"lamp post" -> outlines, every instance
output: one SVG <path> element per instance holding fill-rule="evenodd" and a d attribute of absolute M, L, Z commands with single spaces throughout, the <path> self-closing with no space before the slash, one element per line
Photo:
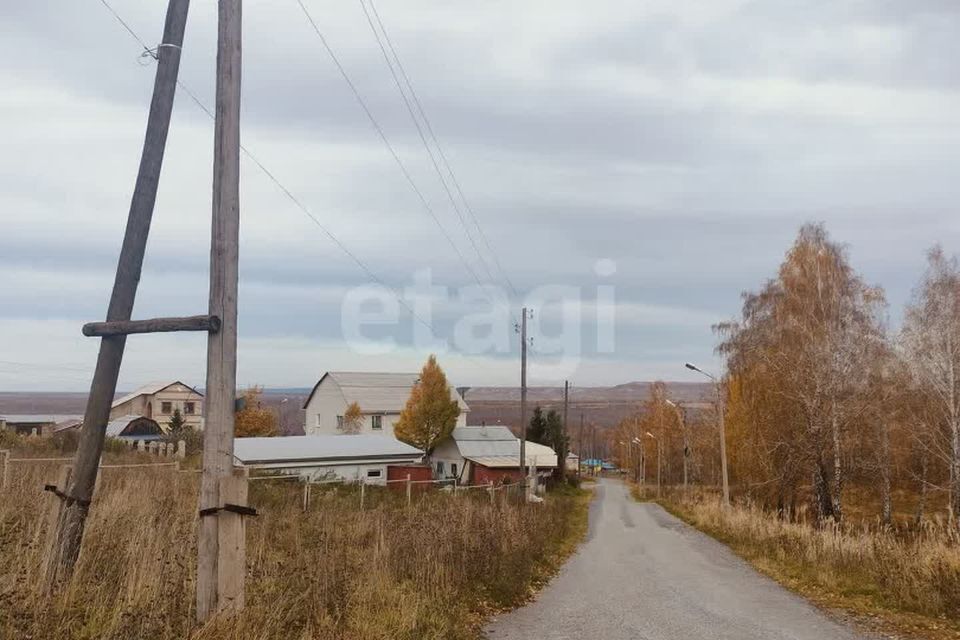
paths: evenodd
<path fill-rule="evenodd" d="M 645 434 L 656 441 L 657 445 L 657 497 L 661 498 L 661 473 L 662 443 L 661 439 L 655 436 L 649 431 Z"/>
<path fill-rule="evenodd" d="M 631 443 L 636 444 L 640 447 L 640 457 L 638 463 L 634 469 L 635 481 L 642 483 L 645 483 L 645 454 L 642 440 L 636 437 L 631 440 Z"/>
<path fill-rule="evenodd" d="M 685 492 L 688 485 L 688 458 L 689 454 L 688 437 L 684 413 L 680 404 L 667 399 L 666 402 L 674 408 L 680 422 L 683 440 L 683 488 Z"/>
<path fill-rule="evenodd" d="M 706 372 L 690 363 L 685 363 L 686 368 L 699 373 L 709 378 L 714 384 L 717 399 L 720 440 L 721 468 L 723 503 L 725 507 L 729 507 L 730 503 L 727 459 L 725 437 L 724 408 L 720 391 L 720 384 L 716 377 Z"/>

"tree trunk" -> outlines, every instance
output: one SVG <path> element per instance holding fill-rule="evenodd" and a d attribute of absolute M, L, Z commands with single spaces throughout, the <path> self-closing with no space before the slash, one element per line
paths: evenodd
<path fill-rule="evenodd" d="M 927 472 L 928 464 L 926 451 L 921 454 L 920 469 L 920 478 L 919 497 L 915 517 L 915 521 L 918 525 L 922 522 L 925 515 L 926 500 L 927 494 Z"/>
<path fill-rule="evenodd" d="M 880 454 L 881 458 L 879 462 L 881 478 L 881 491 L 882 509 L 881 518 L 882 522 L 885 526 L 889 526 L 892 522 L 891 478 L 890 459 L 890 442 L 889 427 L 886 421 L 880 421 Z"/>
<path fill-rule="evenodd" d="M 842 498 L 843 480 L 842 457 L 842 450 L 840 430 L 840 425 L 836 413 L 836 408 L 834 407 L 831 426 L 832 430 L 833 450 L 833 470 L 832 515 L 836 521 L 840 522 L 842 518 Z"/>
<path fill-rule="evenodd" d="M 819 455 L 814 469 L 813 482 L 813 491 L 814 511 L 816 515 L 818 525 L 822 525 L 826 519 L 834 517 L 833 508 L 833 503 L 831 495 L 830 487 L 825 466 Z"/>

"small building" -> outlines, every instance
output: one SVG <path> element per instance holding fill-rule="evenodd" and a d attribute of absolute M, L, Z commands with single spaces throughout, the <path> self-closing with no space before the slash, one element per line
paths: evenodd
<path fill-rule="evenodd" d="M 111 420 L 129 416 L 142 416 L 156 421 L 164 431 L 176 411 L 180 413 L 185 425 L 199 430 L 203 429 L 203 395 L 190 386 L 178 381 L 164 381 L 145 385 L 117 399 L 112 403 L 110 415 Z"/>
<path fill-rule="evenodd" d="M 43 437 L 48 436 L 55 432 L 58 425 L 82 421 L 82 416 L 78 415 L 50 414 L 7 414 L 0 416 L 0 430 L 6 429 L 22 435 L 35 435 Z"/>
<path fill-rule="evenodd" d="M 519 481 L 522 477 L 520 466 L 520 440 L 505 426 L 468 426 L 455 428 L 450 438 L 439 445 L 430 456 L 437 479 L 455 478 L 459 484 L 481 484 Z M 552 448 L 528 440 L 525 445 L 526 463 L 529 468 L 535 467 L 540 475 L 547 475 L 558 466 L 557 455 Z"/>
<path fill-rule="evenodd" d="M 356 435 L 318 435 L 246 438 L 236 438 L 234 446 L 234 456 L 238 465 L 251 469 L 265 469 L 294 474 L 313 482 L 336 480 L 347 482 L 363 481 L 369 484 L 385 484 L 388 477 L 388 468 L 393 465 L 411 466 L 421 463 L 424 455 L 422 451 L 392 438 L 385 438 L 379 435 L 360 434 Z"/>
<path fill-rule="evenodd" d="M 579 467 L 579 456 L 572 452 L 568 452 L 566 460 L 566 470 L 572 472 L 578 471 Z"/>
<path fill-rule="evenodd" d="M 350 404 L 357 403 L 361 410 L 362 418 L 358 434 L 385 435 L 395 439 L 394 426 L 412 391 L 419 378 L 419 373 L 331 372 L 327 372 L 317 382 L 304 404 L 305 418 L 304 433 L 308 435 L 336 435 L 344 433 L 344 416 Z M 457 421 L 457 426 L 466 426 L 469 408 L 459 393 L 451 387 L 451 397 L 457 401 L 461 411 Z"/>
<path fill-rule="evenodd" d="M 106 425 L 105 434 L 106 438 L 114 438 L 130 442 L 142 441 L 146 442 L 163 439 L 165 432 L 155 420 L 140 415 L 127 415 L 112 420 Z M 61 433 L 71 431 L 79 431 L 82 426 L 82 419 L 78 420 L 68 421 L 58 424 L 52 433 Z"/>

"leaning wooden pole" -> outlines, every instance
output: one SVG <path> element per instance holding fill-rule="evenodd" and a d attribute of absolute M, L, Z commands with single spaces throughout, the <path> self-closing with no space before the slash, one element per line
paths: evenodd
<path fill-rule="evenodd" d="M 146 245 L 153 213 L 177 82 L 183 39 L 190 0 L 169 0 L 162 42 L 156 50 L 158 64 L 142 154 L 112 292 L 106 316 L 106 322 L 130 321 L 139 282 Z M 103 446 L 106 426 L 115 392 L 125 345 L 126 336 L 122 334 L 102 337 L 70 482 L 62 496 L 63 506 L 57 522 L 56 537 L 47 575 L 49 587 L 70 575 L 77 560 Z"/>
<path fill-rule="evenodd" d="M 218 40 L 214 148 L 213 193 L 210 269 L 209 315 L 221 318 L 220 331 L 208 337 L 203 464 L 199 502 L 202 515 L 199 530 L 196 604 L 198 621 L 203 622 L 219 610 L 234 605 L 221 597 L 221 574 L 241 581 L 238 592 L 242 594 L 243 572 L 221 563 L 220 520 L 222 515 L 220 489 L 224 480 L 232 473 L 237 349 L 237 312 L 239 228 L 240 101 L 241 79 L 241 0 L 219 0 Z"/>

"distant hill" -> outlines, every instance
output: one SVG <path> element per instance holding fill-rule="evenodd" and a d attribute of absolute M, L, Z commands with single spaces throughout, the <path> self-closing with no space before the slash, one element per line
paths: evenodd
<path fill-rule="evenodd" d="M 609 387 L 572 387 L 570 391 L 570 424 L 578 424 L 582 412 L 586 424 L 595 424 L 601 427 L 613 426 L 623 418 L 633 413 L 649 396 L 652 382 L 636 381 Z M 520 387 L 460 387 L 471 410 L 469 417 L 469 424 L 502 424 L 519 427 Z M 87 394 L 59 392 L 0 392 L 0 413 L 21 414 L 37 413 L 82 414 L 85 408 Z M 272 388 L 264 390 L 263 403 L 278 410 L 282 430 L 290 435 L 303 433 L 304 415 L 302 408 L 310 388 Z M 712 401 L 714 390 L 710 383 L 667 382 L 667 393 L 671 399 L 693 406 L 704 406 Z M 529 387 L 528 402 L 531 411 L 536 407 L 561 410 L 563 402 L 563 387 Z"/>

